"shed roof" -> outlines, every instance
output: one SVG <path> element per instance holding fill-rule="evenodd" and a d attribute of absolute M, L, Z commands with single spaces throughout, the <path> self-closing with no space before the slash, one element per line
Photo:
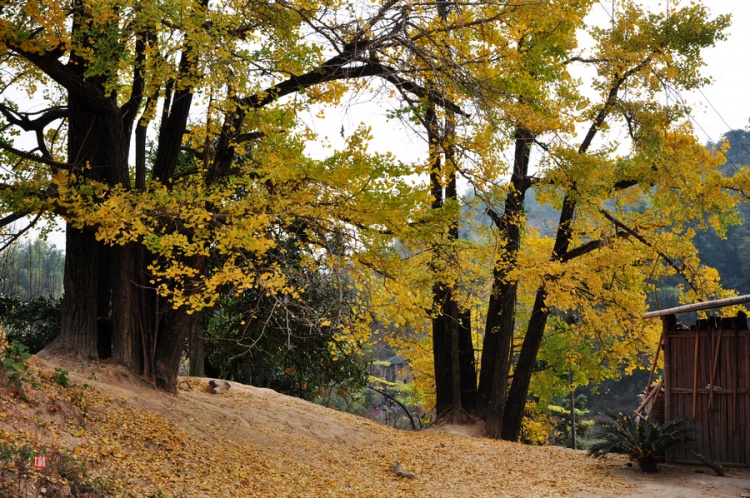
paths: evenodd
<path fill-rule="evenodd" d="M 743 295 L 730 298 L 691 304 L 675 307 L 667 309 L 654 311 L 646 313 L 643 317 L 646 318 L 658 317 L 675 314 L 712 309 L 742 304 L 750 302 L 750 295 Z"/>

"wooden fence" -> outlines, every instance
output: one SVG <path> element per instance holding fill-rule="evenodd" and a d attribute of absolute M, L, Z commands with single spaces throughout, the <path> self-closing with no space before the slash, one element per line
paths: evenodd
<path fill-rule="evenodd" d="M 747 392 L 750 385 L 750 334 L 745 316 L 741 314 L 735 318 L 699 320 L 697 325 L 689 330 L 677 330 L 674 314 L 663 317 L 665 326 L 664 358 L 665 364 L 665 415 L 668 420 L 684 415 L 691 416 L 699 430 L 696 434 L 696 440 L 688 445 L 690 449 L 722 465 L 749 466 L 748 449 L 750 445 L 750 435 L 748 431 L 750 408 L 750 397 Z M 695 456 L 686 449 L 681 448 L 672 452 L 671 461 L 683 463 L 699 463 Z"/>

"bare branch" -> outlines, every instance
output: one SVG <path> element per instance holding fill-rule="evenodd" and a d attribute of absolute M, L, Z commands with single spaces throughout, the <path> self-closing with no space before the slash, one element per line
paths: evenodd
<path fill-rule="evenodd" d="M 76 166 L 71 164 L 58 162 L 43 156 L 35 155 L 35 154 L 17 149 L 1 141 L 0 142 L 0 148 L 20 157 L 29 160 L 56 168 L 67 170 L 72 170 L 76 169 Z"/>
<path fill-rule="evenodd" d="M 29 224 L 17 233 L 12 235 L 8 241 L 0 247 L 0 253 L 6 249 L 10 246 L 16 241 L 25 233 L 33 227 L 34 227 L 41 217 L 43 213 L 38 213 L 35 217 Z"/>

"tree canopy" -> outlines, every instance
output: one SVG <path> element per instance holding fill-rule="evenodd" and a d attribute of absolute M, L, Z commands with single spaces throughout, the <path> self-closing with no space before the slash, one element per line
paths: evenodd
<path fill-rule="evenodd" d="M 417 350 L 432 326 L 438 407 L 463 409 L 469 391 L 492 436 L 516 439 L 534 372 L 553 375 L 562 367 L 604 377 L 654 343 L 655 328 L 640 322 L 651 283 L 676 271 L 687 279 L 686 299 L 724 294 L 713 271 L 701 266 L 693 242 L 693 221 L 720 232 L 736 221 L 735 196 L 747 186 L 718 172 L 723 157 L 698 143 L 687 121 L 688 108 L 666 95 L 704 85 L 701 51 L 722 39 L 728 16 L 711 17 L 699 2 L 652 14 L 631 1 L 622 1 L 602 26 L 587 26 L 588 15 L 600 5 L 590 0 L 532 2 L 418 2 L 391 0 L 165 1 L 36 0 L 4 7 L 0 15 L 2 207 L 5 225 L 28 215 L 41 220 L 59 215 L 67 222 L 65 290 L 62 331 L 49 350 L 95 357 L 102 317 L 112 323 L 112 359 L 173 392 L 179 360 L 198 311 L 213 308 L 226 293 L 298 299 L 305 291 L 278 256 L 288 241 L 300 247 L 299 272 L 320 272 L 361 295 L 350 320 L 316 325 L 338 327 L 337 340 L 366 341 L 375 320 L 403 350 Z M 341 142 L 325 136 L 332 119 L 359 98 L 389 107 L 393 125 L 379 130 L 363 115 L 354 129 L 341 129 Z M 481 240 L 460 239 L 458 180 L 468 187 L 495 227 Z M 410 128 L 425 139 L 424 155 L 414 162 L 369 146 L 372 137 Z M 561 210 L 554 237 L 545 237 L 528 225 L 522 205 L 532 185 L 540 202 Z M 483 315 L 481 371 L 477 388 L 470 324 L 476 326 Z"/>

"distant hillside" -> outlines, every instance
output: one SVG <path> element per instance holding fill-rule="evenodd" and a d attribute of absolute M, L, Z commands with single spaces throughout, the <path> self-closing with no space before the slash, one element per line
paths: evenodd
<path fill-rule="evenodd" d="M 697 233 L 696 243 L 702 263 L 717 269 L 721 277 L 721 281 L 725 287 L 734 289 L 740 294 L 750 294 L 750 203 L 747 199 L 739 208 L 743 220 L 742 224 L 730 227 L 726 235 L 726 239 L 722 239 L 711 230 Z M 741 167 L 750 167 L 750 128 L 743 130 L 734 130 L 723 135 L 723 139 L 729 140 L 730 148 L 726 154 L 728 163 L 721 169 L 725 175 L 748 174 L 739 172 Z"/>

